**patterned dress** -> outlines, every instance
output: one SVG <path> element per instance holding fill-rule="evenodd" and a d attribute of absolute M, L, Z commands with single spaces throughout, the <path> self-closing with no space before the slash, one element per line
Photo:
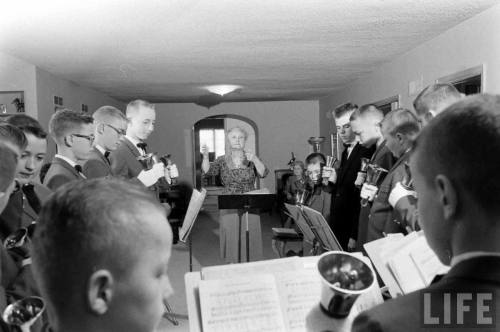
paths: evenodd
<path fill-rule="evenodd" d="M 246 257 L 246 239 L 245 235 L 246 227 L 243 215 L 243 210 L 220 210 L 220 216 L 219 220 L 220 224 L 220 249 L 221 257 L 228 263 L 235 263 L 239 261 L 245 261 Z M 206 175 L 213 176 L 220 175 L 221 181 L 224 186 L 223 194 L 239 194 L 255 190 L 255 181 L 257 177 L 265 177 L 269 172 L 267 167 L 262 176 L 259 175 L 253 162 L 249 162 L 239 167 L 229 167 L 229 163 L 226 156 L 220 156 L 212 163 Z M 250 257 L 251 261 L 262 259 L 262 236 L 260 218 L 257 211 L 250 211 L 248 217 Z M 241 240 L 241 247 L 238 246 L 239 242 L 239 236 Z"/>

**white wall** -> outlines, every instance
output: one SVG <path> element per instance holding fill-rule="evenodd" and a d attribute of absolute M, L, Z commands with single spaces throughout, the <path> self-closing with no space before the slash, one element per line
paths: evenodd
<path fill-rule="evenodd" d="M 246 117 L 255 122 L 258 128 L 259 156 L 268 167 L 270 171 L 269 176 L 261 181 L 261 186 L 274 191 L 274 170 L 285 168 L 290 158 L 290 151 L 294 152 L 298 159 L 304 159 L 309 150 L 308 137 L 319 135 L 318 110 L 318 103 L 314 101 L 284 101 L 276 102 L 223 103 L 208 110 L 194 104 L 156 104 L 157 116 L 156 129 L 148 140 L 151 152 L 166 153 L 171 153 L 174 160 L 180 171 L 180 180 L 193 184 L 193 173 L 192 126 L 198 121 L 208 116 L 226 114 L 234 114 Z"/>
<path fill-rule="evenodd" d="M 452 28 L 433 39 L 398 57 L 367 76 L 354 82 L 330 96 L 320 100 L 320 119 L 326 119 L 324 113 L 343 102 L 351 101 L 359 105 L 377 101 L 399 94 L 401 98 L 401 106 L 412 109 L 412 103 L 417 94 L 409 95 L 408 90 L 409 82 L 421 79 L 424 87 L 435 82 L 436 79 L 483 64 L 485 69 L 485 83 L 483 91 L 496 94 L 500 93 L 500 5 L 497 5 Z M 321 134 L 326 137 L 333 130 L 333 126 L 324 120 L 321 125 Z"/>
<path fill-rule="evenodd" d="M 0 53 L 0 91 L 24 91 L 25 113 L 36 118 L 38 114 L 37 109 L 36 83 L 36 67 L 33 65 L 21 60 L 4 53 Z"/>
<path fill-rule="evenodd" d="M 73 82 L 57 77 L 42 69 L 36 67 L 36 83 L 38 114 L 38 120 L 46 129 L 51 116 L 54 112 L 55 108 L 53 97 L 56 95 L 63 98 L 63 106 L 75 110 L 81 110 L 81 103 L 88 105 L 89 113 L 93 113 L 97 108 L 106 105 L 114 106 L 122 110 L 125 108 L 125 104 L 97 91 L 79 85 Z M 50 159 L 55 152 L 55 146 L 50 139 L 48 155 Z"/>

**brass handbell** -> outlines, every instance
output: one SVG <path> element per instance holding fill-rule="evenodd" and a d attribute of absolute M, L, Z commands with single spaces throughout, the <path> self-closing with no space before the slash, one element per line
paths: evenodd
<path fill-rule="evenodd" d="M 142 155 L 138 157 L 137 158 L 137 159 L 141 164 L 144 170 L 150 170 L 157 161 L 158 163 L 157 157 L 155 153 L 147 153 L 149 154 Z"/>
<path fill-rule="evenodd" d="M 13 326 L 17 326 L 23 332 L 29 332 L 31 327 L 35 322 L 42 314 L 45 308 L 45 304 L 42 298 L 34 296 L 31 296 L 17 301 L 7 306 L 3 312 L 2 319 L 8 324 Z"/>

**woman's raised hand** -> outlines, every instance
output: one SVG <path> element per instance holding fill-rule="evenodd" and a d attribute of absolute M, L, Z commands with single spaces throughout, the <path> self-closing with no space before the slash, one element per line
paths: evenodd
<path fill-rule="evenodd" d="M 201 149 L 203 157 L 203 158 L 207 158 L 208 160 L 209 154 L 209 150 L 207 145 L 203 145 Z"/>

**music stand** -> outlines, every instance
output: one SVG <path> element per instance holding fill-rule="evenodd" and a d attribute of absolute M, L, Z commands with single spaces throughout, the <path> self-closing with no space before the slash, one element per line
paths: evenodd
<path fill-rule="evenodd" d="M 248 263 L 250 261 L 249 254 L 249 235 L 248 214 L 251 209 L 269 210 L 274 206 L 276 195 L 274 194 L 233 194 L 229 195 L 218 195 L 218 204 L 219 210 L 235 209 L 239 210 L 243 210 L 245 217 L 245 226 L 246 248 L 246 258 Z M 238 262 L 241 262 L 241 236 L 242 224 L 241 216 L 239 216 L 238 237 Z"/>

